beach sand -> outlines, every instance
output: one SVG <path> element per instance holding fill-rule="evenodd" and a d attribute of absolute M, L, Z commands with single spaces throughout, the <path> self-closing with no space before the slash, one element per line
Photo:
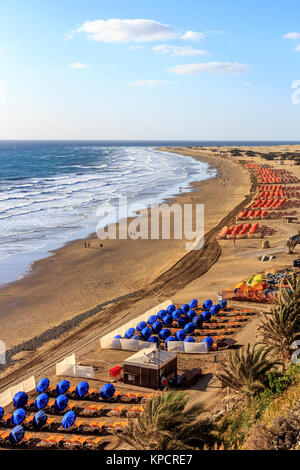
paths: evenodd
<path fill-rule="evenodd" d="M 293 257 L 279 254 L 274 261 L 263 264 L 255 257 L 235 256 L 243 251 L 258 250 L 261 246 L 261 240 L 238 240 L 235 248 L 232 241 L 216 241 L 215 237 L 223 225 L 229 224 L 244 205 L 251 200 L 251 190 L 255 189 L 248 171 L 237 162 L 248 157 L 219 157 L 222 148 L 191 149 L 187 148 L 171 149 L 178 152 L 208 162 L 219 171 L 217 177 L 198 183 L 193 183 L 194 192 L 179 195 L 171 200 L 181 203 L 200 203 L 205 205 L 205 242 L 202 250 L 191 252 L 185 250 L 185 240 L 108 240 L 103 242 L 103 250 L 99 249 L 99 241 L 94 235 L 90 238 L 91 248 L 85 250 L 83 240 L 72 242 L 54 252 L 53 256 L 34 263 L 30 274 L 0 290 L 1 338 L 12 352 L 24 351 L 13 358 L 20 360 L 11 368 L 12 374 L 22 366 L 29 372 L 29 367 L 49 360 L 51 354 L 61 352 L 62 356 L 68 349 L 72 350 L 94 335 L 109 331 L 109 325 L 116 325 L 134 317 L 164 300 L 170 298 L 177 303 L 187 302 L 192 298 L 217 300 L 217 293 L 259 270 L 290 265 Z M 282 246 L 285 239 L 298 225 L 293 223 L 287 227 L 282 222 L 273 221 L 267 224 L 276 226 L 277 234 L 270 239 L 271 246 Z M 300 177 L 299 167 L 286 164 L 284 168 L 291 170 Z M 280 147 L 258 147 L 259 151 L 275 151 Z M 283 146 L 280 150 L 299 149 L 299 146 Z M 249 340 L 255 337 L 253 328 L 248 334 Z M 27 345 L 20 346 L 23 341 L 30 341 Z"/>

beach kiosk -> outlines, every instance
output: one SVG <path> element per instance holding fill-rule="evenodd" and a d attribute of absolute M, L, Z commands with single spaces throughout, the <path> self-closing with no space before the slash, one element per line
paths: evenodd
<path fill-rule="evenodd" d="M 148 350 L 143 349 L 124 360 L 123 374 L 124 376 L 124 383 L 139 386 L 147 387 L 157 389 L 171 376 L 175 378 L 175 384 L 177 381 L 177 357 L 176 353 L 156 349 Z"/>

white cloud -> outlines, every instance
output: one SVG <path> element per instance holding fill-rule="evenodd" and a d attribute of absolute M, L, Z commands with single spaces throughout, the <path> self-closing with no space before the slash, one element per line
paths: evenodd
<path fill-rule="evenodd" d="M 152 88 L 160 86 L 163 86 L 167 84 L 167 82 L 163 80 L 139 80 L 127 84 L 127 86 L 144 86 Z"/>
<path fill-rule="evenodd" d="M 68 34 L 68 38 L 72 38 L 75 33 L 86 33 L 88 38 L 97 41 L 110 43 L 121 42 L 145 42 L 171 39 L 176 37 L 176 32 L 168 25 L 163 24 L 153 20 L 141 19 L 126 20 L 118 19 L 101 20 L 87 21 L 80 27 L 76 30 Z"/>
<path fill-rule="evenodd" d="M 79 62 L 76 62 L 68 66 L 71 68 L 76 69 L 87 69 L 88 67 L 88 66 Z"/>
<path fill-rule="evenodd" d="M 292 40 L 300 39 L 300 33 L 298 32 L 292 32 L 285 34 L 283 37 L 283 39 L 294 39 Z"/>
<path fill-rule="evenodd" d="M 180 46 L 168 45 L 162 44 L 164 45 L 159 45 L 152 48 L 154 51 L 159 53 L 166 54 L 170 54 L 173 56 L 192 56 L 205 55 L 209 53 L 207 52 L 199 49 L 195 49 L 190 46 Z"/>
<path fill-rule="evenodd" d="M 205 34 L 201 32 L 191 31 L 193 30 L 189 30 L 184 33 L 184 34 L 180 36 L 180 39 L 191 41 L 199 41 L 204 39 L 205 38 Z"/>
<path fill-rule="evenodd" d="M 292 50 L 299 52 L 300 52 L 300 45 L 299 45 Z"/>
<path fill-rule="evenodd" d="M 178 65 L 167 69 L 169 72 L 181 75 L 197 75 L 203 73 L 233 73 L 231 74 L 240 73 L 244 73 L 249 71 L 249 64 L 244 64 L 225 62 L 224 63 L 220 62 L 207 62 L 209 63 L 193 64 L 188 64 Z"/>

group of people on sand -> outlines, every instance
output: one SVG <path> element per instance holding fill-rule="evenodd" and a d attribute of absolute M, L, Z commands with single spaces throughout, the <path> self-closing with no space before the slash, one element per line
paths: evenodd
<path fill-rule="evenodd" d="M 90 248 L 91 246 L 90 241 L 84 241 L 84 248 Z M 99 248 L 101 249 L 103 248 L 103 244 L 101 243 L 100 242 Z"/>

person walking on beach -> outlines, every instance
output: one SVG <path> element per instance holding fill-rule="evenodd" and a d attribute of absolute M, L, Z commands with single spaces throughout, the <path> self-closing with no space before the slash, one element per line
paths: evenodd
<path fill-rule="evenodd" d="M 85 240 L 84 245 L 84 247 L 87 248 L 87 244 Z"/>
<path fill-rule="evenodd" d="M 88 249 L 90 246 L 90 242 L 88 242 Z"/>
<path fill-rule="evenodd" d="M 235 248 L 236 245 L 236 237 L 234 234 L 233 239 L 233 244 Z"/>

